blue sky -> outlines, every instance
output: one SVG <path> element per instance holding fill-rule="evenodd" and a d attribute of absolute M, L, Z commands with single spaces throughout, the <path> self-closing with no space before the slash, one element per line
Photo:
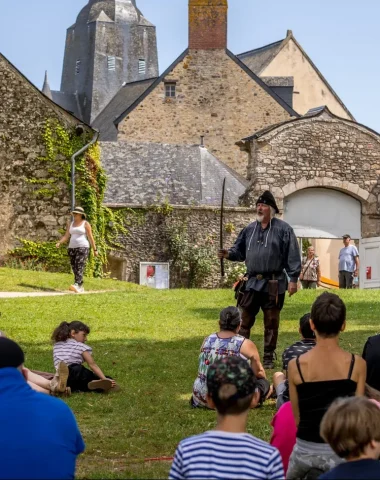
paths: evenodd
<path fill-rule="evenodd" d="M 379 49 L 380 43 L 380 0 L 274 0 L 265 2 L 256 0 L 229 0 L 229 13 L 228 46 L 233 53 L 240 53 L 284 38 L 288 29 L 292 29 L 294 35 L 358 121 L 380 132 L 380 97 L 379 93 L 380 63 Z M 18 0 L 2 6 L 0 21 L 0 51 L 35 84 L 41 89 L 45 69 L 48 70 L 51 87 L 59 90 L 65 40 L 66 28 L 73 24 L 80 9 L 86 4 L 88 0 Z M 157 26 L 160 71 L 164 70 L 187 46 L 187 0 L 137 0 L 137 4 L 147 18 Z"/>

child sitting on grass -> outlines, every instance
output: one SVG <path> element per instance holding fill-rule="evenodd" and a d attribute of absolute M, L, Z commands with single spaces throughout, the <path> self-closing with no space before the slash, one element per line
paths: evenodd
<path fill-rule="evenodd" d="M 351 397 L 353 398 L 338 399 L 330 406 L 321 423 L 321 435 L 330 445 L 337 455 L 346 461 L 318 478 L 327 480 L 344 479 L 359 479 L 368 480 L 380 478 L 380 408 L 370 400 L 363 397 Z"/>
<path fill-rule="evenodd" d="M 216 408 L 218 416 L 216 429 L 182 440 L 177 448 L 169 476 L 170 479 L 184 479 L 188 478 L 207 479 L 284 479 L 284 472 L 280 455 L 278 450 L 263 441 L 256 438 L 246 432 L 247 421 L 253 396 L 256 388 L 256 378 L 247 361 L 237 356 L 221 358 L 210 366 L 207 373 L 207 397 L 211 408 Z"/>
<path fill-rule="evenodd" d="M 61 361 L 68 365 L 69 373 L 67 384 L 73 392 L 78 391 L 86 392 L 91 391 L 106 392 L 112 389 L 116 390 L 118 387 L 115 381 L 105 376 L 100 368 L 95 362 L 92 355 L 92 348 L 85 344 L 87 340 L 87 336 L 90 332 L 89 327 L 80 321 L 74 321 L 70 323 L 64 321 L 55 329 L 52 335 L 52 339 L 54 343 L 53 353 L 55 368 Z M 87 369 L 82 365 L 85 361 L 91 370 Z"/>

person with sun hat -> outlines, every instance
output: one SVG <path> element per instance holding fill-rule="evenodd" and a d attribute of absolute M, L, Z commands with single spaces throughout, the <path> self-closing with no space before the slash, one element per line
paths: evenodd
<path fill-rule="evenodd" d="M 69 287 L 70 290 L 76 293 L 84 293 L 83 280 L 84 272 L 90 248 L 90 242 L 96 257 L 98 253 L 92 232 L 91 225 L 86 220 L 86 215 L 84 209 L 81 207 L 75 207 L 71 212 L 73 219 L 72 221 L 68 223 L 65 234 L 55 246 L 58 248 L 69 240 L 68 254 L 70 258 L 71 265 L 74 275 L 74 284 Z"/>

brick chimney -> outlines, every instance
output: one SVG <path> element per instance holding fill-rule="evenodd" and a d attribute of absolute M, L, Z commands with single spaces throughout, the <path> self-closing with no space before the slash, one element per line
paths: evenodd
<path fill-rule="evenodd" d="M 228 4 L 227 0 L 189 0 L 189 48 L 202 50 L 215 49 L 225 49 L 227 46 L 227 16 Z"/>

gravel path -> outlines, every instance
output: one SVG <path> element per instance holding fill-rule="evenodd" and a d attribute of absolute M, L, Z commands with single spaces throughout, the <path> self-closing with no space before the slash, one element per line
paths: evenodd
<path fill-rule="evenodd" d="M 0 298 L 11 298 L 34 297 L 44 297 L 53 296 L 74 295 L 78 295 L 74 292 L 67 291 L 69 292 L 0 292 Z M 92 291 L 88 292 L 85 292 L 79 295 L 104 293 L 108 293 L 111 291 Z"/>

